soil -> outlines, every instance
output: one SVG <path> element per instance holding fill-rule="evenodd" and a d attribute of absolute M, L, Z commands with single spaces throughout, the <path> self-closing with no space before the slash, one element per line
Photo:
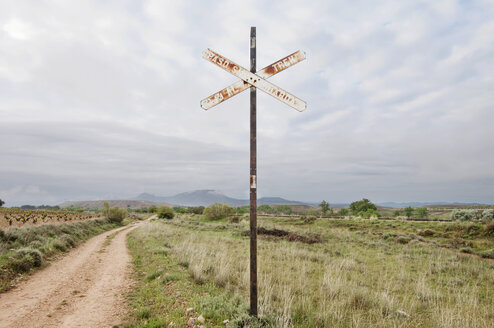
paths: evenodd
<path fill-rule="evenodd" d="M 282 238 L 289 241 L 296 241 L 304 243 L 311 244 L 321 242 L 320 236 L 316 235 L 311 235 L 307 236 L 301 235 L 296 233 L 283 230 L 274 228 L 275 229 L 267 229 L 263 227 L 258 227 L 257 230 L 258 235 L 264 235 L 278 237 Z M 248 230 L 243 233 L 245 235 L 249 235 L 250 233 Z"/>
<path fill-rule="evenodd" d="M 20 282 L 18 286 L 8 292 L 0 294 L 0 327 L 111 327 L 120 323 L 127 310 L 125 296 L 132 287 L 130 257 L 126 245 L 126 237 L 128 233 L 144 222 L 139 222 L 98 235 L 72 251 L 58 261 L 51 264 L 46 268 L 34 274 L 26 281 Z"/>

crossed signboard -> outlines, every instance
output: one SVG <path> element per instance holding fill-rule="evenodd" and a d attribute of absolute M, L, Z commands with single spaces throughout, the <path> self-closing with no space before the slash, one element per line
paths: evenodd
<path fill-rule="evenodd" d="M 306 108 L 306 103 L 297 97 L 269 82 L 266 79 L 288 68 L 305 59 L 305 53 L 300 50 L 262 69 L 255 74 L 228 59 L 209 49 L 203 51 L 203 58 L 213 63 L 241 79 L 241 80 L 206 98 L 201 101 L 201 107 L 206 110 L 211 108 L 245 90 L 252 86 L 261 90 L 299 111 L 304 111 Z"/>
<path fill-rule="evenodd" d="M 251 26 L 250 47 L 250 71 L 244 68 L 228 59 L 209 49 L 203 51 L 203 58 L 224 69 L 240 79 L 239 81 L 206 98 L 201 101 L 201 108 L 207 110 L 236 95 L 249 88 L 250 88 L 250 314 L 257 317 L 257 139 L 256 132 L 257 126 L 256 122 L 257 100 L 256 90 L 259 89 L 299 111 L 304 111 L 306 108 L 306 103 L 300 99 L 288 92 L 267 81 L 268 78 L 292 66 L 305 59 L 305 53 L 299 50 L 256 72 L 256 28 Z"/>

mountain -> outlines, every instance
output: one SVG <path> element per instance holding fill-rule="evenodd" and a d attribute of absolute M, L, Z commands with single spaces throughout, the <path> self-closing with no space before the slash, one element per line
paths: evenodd
<path fill-rule="evenodd" d="M 474 203 L 450 202 L 408 202 L 404 203 L 392 202 L 384 202 L 382 203 L 378 203 L 375 205 L 384 206 L 382 207 L 402 208 L 408 207 L 408 206 L 412 207 L 433 206 L 441 205 L 448 206 L 467 206 L 480 205 L 484 205 L 486 204 Z"/>
<path fill-rule="evenodd" d="M 227 204 L 231 206 L 244 206 L 249 204 L 249 200 L 233 198 L 225 195 L 220 192 L 213 190 L 196 190 L 194 191 L 186 192 L 171 196 L 166 197 L 153 195 L 148 193 L 142 193 L 134 199 L 139 200 L 158 202 L 162 202 L 174 205 L 183 206 L 208 206 L 217 202 Z M 304 205 L 308 203 L 287 200 L 279 197 L 263 197 L 258 199 L 258 205 L 288 204 L 289 205 Z"/>
<path fill-rule="evenodd" d="M 258 199 L 257 204 L 260 205 L 281 205 L 279 204 L 288 205 L 307 205 L 310 203 L 306 203 L 297 201 L 292 201 L 288 200 L 278 197 L 262 197 Z"/>
<path fill-rule="evenodd" d="M 135 209 L 150 208 L 148 207 L 153 206 L 167 205 L 163 202 L 159 202 L 140 200 L 107 200 L 110 207 L 115 207 Z M 104 205 L 105 200 L 97 200 L 95 201 L 67 201 L 59 205 L 61 208 L 74 207 L 87 209 L 98 208 L 103 208 L 103 203 Z"/>

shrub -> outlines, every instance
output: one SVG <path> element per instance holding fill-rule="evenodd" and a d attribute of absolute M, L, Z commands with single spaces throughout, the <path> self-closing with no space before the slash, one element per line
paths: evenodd
<path fill-rule="evenodd" d="M 167 283 L 171 281 L 176 281 L 180 280 L 180 276 L 179 275 L 175 273 L 170 273 L 172 274 L 168 274 L 163 278 L 162 282 L 166 284 Z"/>
<path fill-rule="evenodd" d="M 347 216 L 349 214 L 349 210 L 346 208 L 341 208 L 337 213 L 338 216 Z"/>
<path fill-rule="evenodd" d="M 54 239 L 52 243 L 53 248 L 54 248 L 60 251 L 65 252 L 67 250 L 67 246 L 66 243 L 58 239 Z"/>
<path fill-rule="evenodd" d="M 377 209 L 376 205 L 371 202 L 367 199 L 361 199 L 363 200 L 352 202 L 350 205 L 350 210 L 351 210 L 353 214 L 358 214 L 362 212 L 365 212 L 370 209 L 371 210 L 377 211 Z"/>
<path fill-rule="evenodd" d="M 166 206 L 162 206 L 158 208 L 157 212 L 158 218 L 163 219 L 173 219 L 175 214 L 172 208 Z"/>
<path fill-rule="evenodd" d="M 492 223 L 485 226 L 485 234 L 488 235 L 494 235 L 494 223 Z"/>
<path fill-rule="evenodd" d="M 397 242 L 401 244 L 408 244 L 411 240 L 411 238 L 406 236 L 401 236 L 397 238 Z"/>
<path fill-rule="evenodd" d="M 404 213 L 407 218 L 410 218 L 413 214 L 414 210 L 411 206 L 407 206 L 409 207 L 404 208 Z"/>
<path fill-rule="evenodd" d="M 492 209 L 487 209 L 489 210 L 484 210 L 482 214 L 482 219 L 487 221 L 491 221 L 494 220 L 494 210 Z"/>
<path fill-rule="evenodd" d="M 276 211 L 279 215 L 279 213 L 288 215 L 292 214 L 292 208 L 288 205 L 279 205 L 278 207 L 277 205 Z"/>
<path fill-rule="evenodd" d="M 358 215 L 364 218 L 376 217 L 380 217 L 380 215 L 376 210 L 370 209 L 365 210 L 367 211 L 362 211 L 358 213 Z"/>
<path fill-rule="evenodd" d="M 428 217 L 428 209 L 425 207 L 421 207 L 416 209 L 416 214 L 418 218 L 424 218 Z"/>
<path fill-rule="evenodd" d="M 271 206 L 267 205 L 261 205 L 257 207 L 257 211 L 260 213 L 269 214 L 273 214 L 275 212 L 274 210 Z"/>
<path fill-rule="evenodd" d="M 469 221 L 477 219 L 477 218 L 478 211 L 476 210 L 457 209 L 459 210 L 453 210 L 451 214 L 451 218 L 452 220 L 465 221 Z"/>
<path fill-rule="evenodd" d="M 66 234 L 61 237 L 61 239 L 66 245 L 70 247 L 74 247 L 76 246 L 76 242 L 74 238 L 70 235 Z"/>
<path fill-rule="evenodd" d="M 188 209 L 189 213 L 194 214 L 199 214 L 199 215 L 203 214 L 203 212 L 205 208 L 204 206 L 199 206 L 197 207 L 192 207 Z"/>
<path fill-rule="evenodd" d="M 429 229 L 425 229 L 425 230 L 420 231 L 419 230 L 418 235 L 426 237 L 427 236 L 432 236 L 434 235 L 434 231 L 433 231 Z"/>
<path fill-rule="evenodd" d="M 22 258 L 23 257 L 27 255 L 31 257 L 33 266 L 38 267 L 40 267 L 43 263 L 43 257 L 40 251 L 34 249 L 28 248 L 22 248 L 16 251 L 16 257 Z"/>
<path fill-rule="evenodd" d="M 33 266 L 34 268 L 34 259 L 28 254 L 24 254 L 26 255 L 13 257 L 10 261 L 10 265 L 14 271 L 21 273 L 26 272 L 28 272 Z"/>
<path fill-rule="evenodd" d="M 225 204 L 217 203 L 215 203 L 211 205 L 204 209 L 204 215 L 205 215 L 207 219 L 214 220 L 222 219 L 232 215 L 234 213 L 234 209 L 230 206 Z"/>
<path fill-rule="evenodd" d="M 490 259 L 494 259 L 494 249 L 492 249 L 484 251 L 479 254 L 481 257 Z"/>
<path fill-rule="evenodd" d="M 109 211 L 107 219 L 108 219 L 112 222 L 115 222 L 120 223 L 124 220 L 128 213 L 126 210 L 118 208 L 119 207 L 112 207 Z"/>
<path fill-rule="evenodd" d="M 164 272 L 161 270 L 157 270 L 159 271 L 155 271 L 151 273 L 146 276 L 146 280 L 150 281 L 155 279 L 159 277 Z"/>

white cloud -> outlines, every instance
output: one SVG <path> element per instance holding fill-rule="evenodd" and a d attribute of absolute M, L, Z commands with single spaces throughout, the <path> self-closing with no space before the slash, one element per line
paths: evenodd
<path fill-rule="evenodd" d="M 247 68 L 250 26 L 257 26 L 258 68 L 268 64 L 300 48 L 307 52 L 307 60 L 273 77 L 271 81 L 308 102 L 308 110 L 300 114 L 259 91 L 258 96 L 258 122 L 260 193 L 314 201 L 323 198 L 348 201 L 364 195 L 381 200 L 418 200 L 422 197 L 446 200 L 492 200 L 494 186 L 488 182 L 493 173 L 489 166 L 494 133 L 491 129 L 494 81 L 494 6 L 491 2 L 417 1 L 346 2 L 342 1 L 251 1 L 215 1 L 211 2 L 175 1 L 120 1 L 40 2 L 24 0 L 11 3 L 0 11 L 0 122 L 4 128 L 2 146 L 9 151 L 0 164 L 0 185 L 22 189 L 8 197 L 36 197 L 25 186 L 38 186 L 46 199 L 59 199 L 62 194 L 74 198 L 113 194 L 125 189 L 126 196 L 143 191 L 166 193 L 203 187 L 221 189 L 240 196 L 245 192 L 243 183 L 248 167 L 249 118 L 248 91 L 205 113 L 199 106 L 199 100 L 237 80 L 201 57 L 201 51 L 209 46 Z M 462 188 L 455 188 L 459 182 L 479 186 L 478 192 L 462 193 Z M 105 186 L 119 186 L 112 190 L 96 182 L 107 174 Z M 144 157 L 150 161 L 140 170 L 134 170 Z M 88 181 L 85 171 L 102 172 Z M 156 149 L 167 153 L 163 157 L 155 155 Z"/>

